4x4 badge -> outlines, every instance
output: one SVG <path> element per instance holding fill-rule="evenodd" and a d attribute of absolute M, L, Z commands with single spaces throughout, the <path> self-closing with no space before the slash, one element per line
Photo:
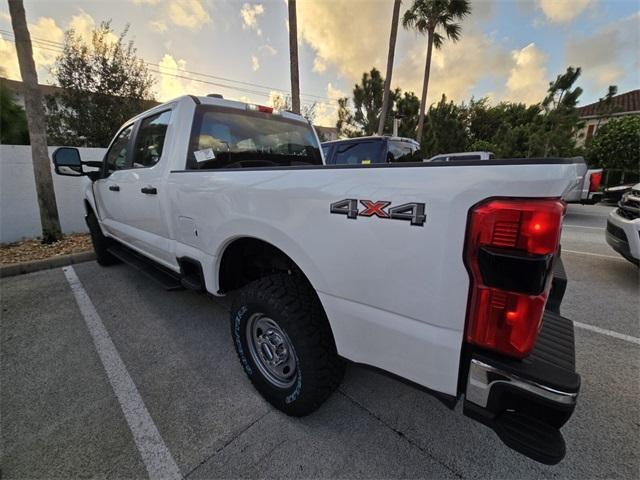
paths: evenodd
<path fill-rule="evenodd" d="M 425 208 L 425 204 L 413 202 L 391 207 L 391 202 L 387 201 L 378 201 L 351 199 L 344 199 L 330 204 L 330 213 L 345 215 L 350 219 L 356 219 L 360 216 L 372 217 L 376 216 L 377 218 L 404 220 L 409 221 L 411 225 L 420 226 L 424 226 L 426 219 Z M 358 211 L 358 202 L 365 208 Z"/>

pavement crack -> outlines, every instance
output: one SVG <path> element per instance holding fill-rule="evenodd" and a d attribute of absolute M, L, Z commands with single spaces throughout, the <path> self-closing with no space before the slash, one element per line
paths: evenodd
<path fill-rule="evenodd" d="M 422 453 L 452 473 L 458 478 L 464 478 L 463 475 L 436 457 L 430 452 L 412 439 L 403 432 L 386 422 L 386 421 L 359 402 L 350 396 L 341 389 L 337 391 L 356 406 L 365 411 L 366 413 L 407 442 L 412 446 L 416 448 Z"/>
<path fill-rule="evenodd" d="M 271 409 L 253 421 L 248 424 L 228 440 L 224 444 L 218 448 L 212 453 L 206 457 L 182 477 L 185 479 L 187 478 L 203 465 L 225 449 L 228 446 L 247 431 L 253 426 L 257 423 L 263 419 L 273 411 Z"/>

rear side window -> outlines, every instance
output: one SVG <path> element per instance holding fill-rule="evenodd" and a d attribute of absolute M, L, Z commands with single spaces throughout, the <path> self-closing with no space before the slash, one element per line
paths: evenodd
<path fill-rule="evenodd" d="M 125 168 L 129 151 L 131 135 L 133 130 L 133 125 L 130 125 L 122 130 L 118 135 L 111 146 L 105 158 L 105 162 L 107 174 L 110 174 L 111 172 Z"/>
<path fill-rule="evenodd" d="M 142 120 L 139 127 L 135 144 L 133 163 L 133 168 L 141 168 L 150 167 L 156 164 L 160 160 L 162 153 L 168 126 L 171 115 L 171 111 L 165 111 L 146 118 Z"/>
<path fill-rule="evenodd" d="M 340 165 L 353 165 L 364 164 L 379 163 L 380 159 L 380 152 L 381 142 L 354 142 L 352 143 L 347 143 L 337 146 L 337 151 L 335 157 L 335 164 Z"/>
<path fill-rule="evenodd" d="M 389 141 L 388 143 L 387 162 L 391 163 L 402 162 L 409 162 L 414 161 L 414 154 L 418 149 L 408 142 L 396 141 Z"/>

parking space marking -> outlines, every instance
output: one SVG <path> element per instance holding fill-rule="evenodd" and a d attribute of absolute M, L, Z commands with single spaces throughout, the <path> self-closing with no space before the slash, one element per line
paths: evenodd
<path fill-rule="evenodd" d="M 182 479 L 179 468 L 163 440 L 144 403 L 133 380 L 127 370 L 101 319 L 72 266 L 62 268 L 91 336 L 110 383 L 115 393 L 142 459 L 145 465 L 151 480 L 170 479 Z"/>
<path fill-rule="evenodd" d="M 584 255 L 597 257 L 611 259 L 621 261 L 628 261 L 623 258 L 610 255 L 600 254 L 580 251 L 570 250 L 562 248 L 561 252 L 563 253 L 567 253 Z"/>
<path fill-rule="evenodd" d="M 562 228 L 568 228 L 566 227 L 573 228 L 591 229 L 598 230 L 605 230 L 605 227 L 598 227 L 588 226 L 578 225 L 568 224 L 564 224 L 563 223 Z"/>
<path fill-rule="evenodd" d="M 581 323 L 582 322 L 573 321 L 574 325 L 579 328 L 608 336 L 636 344 L 636 345 L 640 345 L 640 338 L 634 337 L 629 335 L 623 334 L 610 330 L 605 329 L 592 325 Z"/>

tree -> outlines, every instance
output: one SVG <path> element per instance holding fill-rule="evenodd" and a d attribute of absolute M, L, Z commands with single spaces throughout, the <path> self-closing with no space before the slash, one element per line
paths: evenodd
<path fill-rule="evenodd" d="M 295 113 L 300 114 L 300 96 L 299 77 L 298 54 L 297 31 L 297 21 L 296 0 L 288 0 L 289 30 L 290 63 L 290 69 L 292 96 L 292 111 Z"/>
<path fill-rule="evenodd" d="M 395 105 L 395 111 L 392 111 L 393 116 L 398 116 L 400 120 L 398 131 L 398 136 L 410 138 L 414 137 L 418 120 L 420 107 L 420 102 L 417 96 L 412 92 L 405 92 L 402 94 L 400 90 L 396 89 L 393 96 L 396 98 Z"/>
<path fill-rule="evenodd" d="M 618 88 L 614 85 L 610 85 L 607 92 L 604 97 L 600 98 L 597 105 L 596 110 L 599 116 L 595 129 L 596 133 L 600 126 L 603 119 L 607 119 L 614 113 L 619 110 L 619 106 L 613 103 L 613 99 L 617 94 Z"/>
<path fill-rule="evenodd" d="M 41 92 L 39 88 L 30 35 L 27 25 L 26 16 L 22 0 L 8 0 L 9 8 L 21 76 L 23 83 L 27 122 L 31 144 L 32 158 L 42 232 L 42 243 L 52 243 L 62 238 L 59 219 L 48 154 L 46 131 L 46 121 Z"/>
<path fill-rule="evenodd" d="M 428 38 L 427 45 L 427 51 L 423 84 L 420 113 L 417 127 L 416 140 L 421 143 L 423 130 L 433 48 L 440 49 L 445 41 L 445 37 L 455 42 L 459 40 L 461 33 L 461 25 L 455 21 L 460 20 L 470 13 L 471 9 L 469 0 L 414 0 L 412 5 L 405 13 L 403 17 L 403 26 L 407 29 L 411 28 L 422 34 L 426 34 Z M 444 35 L 439 32 L 444 31 Z"/>
<path fill-rule="evenodd" d="M 125 42 L 127 28 L 118 36 L 114 36 L 109 22 L 104 22 L 93 32 L 90 44 L 85 43 L 73 30 L 66 32 L 63 52 L 57 59 L 52 69 L 52 73 L 63 93 L 47 97 L 47 108 L 49 112 L 49 133 L 51 141 L 64 145 L 106 147 L 117 129 L 127 120 L 148 108 L 152 105 L 152 92 L 153 80 L 143 60 L 139 58 L 132 42 Z"/>
<path fill-rule="evenodd" d="M 270 96 L 269 103 L 276 111 L 292 111 L 291 102 L 292 104 L 291 97 L 287 95 L 283 95 L 279 93 L 275 93 Z M 314 123 L 317 110 L 317 102 L 313 102 L 313 103 L 302 106 L 300 114 L 308 120 L 309 122 Z"/>
<path fill-rule="evenodd" d="M 637 171 L 640 164 L 640 116 L 629 116 L 609 121 L 598 130 L 587 148 L 588 158 L 591 164 L 611 169 L 619 169 L 625 171 Z"/>
<path fill-rule="evenodd" d="M 365 72 L 362 77 L 361 84 L 355 84 L 353 91 L 353 102 L 354 108 L 352 113 L 347 109 L 348 101 L 346 98 L 339 101 L 338 126 L 341 135 L 352 136 L 372 135 L 377 132 L 378 124 L 381 114 L 384 86 L 385 82 L 380 73 L 375 67 L 369 73 Z M 397 92 L 391 92 L 392 101 L 394 101 Z M 387 116 L 387 124 L 390 125 L 391 118 Z"/>
<path fill-rule="evenodd" d="M 29 135 L 26 115 L 24 109 L 16 103 L 12 91 L 0 82 L 0 144 L 11 145 L 29 145 Z"/>
<path fill-rule="evenodd" d="M 557 76 L 556 80 L 549 84 L 548 94 L 542 102 L 542 114 L 533 128 L 530 140 L 528 156 L 540 156 L 547 157 L 551 155 L 562 156 L 570 156 L 576 154 L 575 137 L 575 132 L 579 125 L 579 117 L 576 107 L 579 98 L 583 90 L 579 87 L 573 87 L 581 72 L 580 68 L 568 67 L 565 73 Z"/>
<path fill-rule="evenodd" d="M 392 77 L 395 47 L 397 36 L 398 25 L 401 0 L 394 0 L 394 5 L 392 17 L 392 22 L 389 43 L 386 76 L 383 95 L 383 103 L 379 121 L 377 134 L 381 136 L 384 132 L 384 128 L 387 118 L 387 113 L 389 109 L 390 99 L 391 81 Z"/>
<path fill-rule="evenodd" d="M 452 101 L 448 102 L 444 93 L 441 99 L 435 106 L 431 106 L 426 117 L 426 123 L 428 127 L 423 141 L 421 145 L 421 151 L 428 157 L 438 154 L 461 152 L 466 150 L 468 143 L 468 132 L 465 123 L 465 109 L 455 105 Z"/>

